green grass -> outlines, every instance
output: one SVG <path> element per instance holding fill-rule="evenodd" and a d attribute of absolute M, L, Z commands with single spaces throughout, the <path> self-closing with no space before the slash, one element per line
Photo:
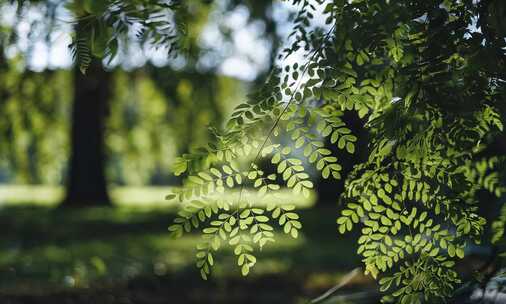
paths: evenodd
<path fill-rule="evenodd" d="M 177 202 L 165 200 L 166 195 L 176 188 L 172 187 L 152 186 L 143 186 L 135 187 L 130 186 L 126 187 L 112 187 L 110 195 L 114 204 L 120 207 L 128 207 L 138 209 L 148 209 L 161 208 L 165 209 L 172 208 L 177 208 Z M 44 185 L 0 185 L 0 206 L 36 205 L 38 206 L 55 207 L 63 198 L 63 188 L 58 186 Z M 314 204 L 315 196 L 313 193 L 308 199 L 301 196 L 293 196 L 289 190 L 282 190 L 278 195 L 281 201 L 288 201 L 300 208 L 306 208 L 310 207 Z M 225 195 L 239 198 L 239 190 L 233 190 L 225 193 Z M 256 204 L 265 205 L 270 201 L 260 200 Z"/>
<path fill-rule="evenodd" d="M 258 299 L 259 303 L 292 303 L 298 299 L 316 296 L 324 289 L 336 284 L 342 274 L 359 265 L 353 234 L 344 238 L 338 235 L 335 225 L 336 208 L 320 209 L 309 208 L 311 201 L 293 197 L 285 192 L 285 199 L 300 206 L 303 225 L 302 232 L 298 239 L 291 239 L 282 233 L 276 236 L 276 242 L 258 253 L 258 263 L 247 278 L 242 278 L 231 251 L 226 249 L 218 254 L 212 277 L 206 282 L 201 280 L 194 264 L 195 246 L 199 236 L 192 235 L 176 240 L 169 239 L 167 228 L 175 215 L 176 205 L 159 199 L 168 192 L 165 188 L 115 189 L 114 198 L 123 197 L 116 208 L 92 208 L 84 210 L 64 210 L 51 208 L 59 194 L 59 189 L 41 187 L 29 190 L 37 196 L 34 204 L 21 203 L 35 198 L 28 194 L 28 188 L 15 187 L 11 190 L 0 188 L 0 201 L 4 204 L 0 212 L 0 226 L 3 236 L 0 240 L 0 294 L 45 296 L 60 292 L 91 293 L 105 289 L 114 290 L 120 294 L 148 286 L 150 298 L 171 289 L 170 299 L 196 297 L 195 301 L 185 301 L 180 303 L 207 303 L 199 300 L 199 295 L 212 294 L 219 304 L 225 298 L 234 301 Z M 236 294 L 231 297 L 225 295 Z"/>

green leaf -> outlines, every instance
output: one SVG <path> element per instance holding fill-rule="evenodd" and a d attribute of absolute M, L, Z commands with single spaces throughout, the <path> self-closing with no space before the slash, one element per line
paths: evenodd
<path fill-rule="evenodd" d="M 250 268 L 247 263 L 244 263 L 241 268 L 241 273 L 243 276 L 247 276 L 249 272 Z"/>
<path fill-rule="evenodd" d="M 464 250 L 462 248 L 458 247 L 459 248 L 456 248 L 455 252 L 456 256 L 460 258 L 464 258 Z"/>
<path fill-rule="evenodd" d="M 351 154 L 353 154 L 355 151 L 355 147 L 353 143 L 352 142 L 348 142 L 347 144 L 346 142 L 346 150 Z"/>

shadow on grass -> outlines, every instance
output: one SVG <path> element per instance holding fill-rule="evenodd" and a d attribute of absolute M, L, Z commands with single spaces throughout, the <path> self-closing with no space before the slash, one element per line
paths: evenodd
<path fill-rule="evenodd" d="M 335 209 L 308 209 L 300 211 L 303 224 L 302 234 L 296 241 L 283 234 L 276 236 L 277 242 L 257 253 L 258 263 L 247 278 L 241 277 L 232 253 L 229 249 L 219 253 L 213 275 L 209 281 L 202 281 L 194 265 L 195 246 L 199 240 L 198 235 L 192 235 L 176 240 L 169 239 L 167 229 L 174 216 L 173 211 L 160 209 L 141 211 L 129 208 L 76 210 L 56 210 L 40 207 L 25 206 L 4 208 L 0 212 L 0 226 L 3 236 L 0 241 L 0 288 L 2 303 L 305 303 L 304 299 L 315 296 L 338 281 L 341 275 L 360 264 L 355 252 L 356 248 L 354 235 L 338 236 L 335 223 Z"/>

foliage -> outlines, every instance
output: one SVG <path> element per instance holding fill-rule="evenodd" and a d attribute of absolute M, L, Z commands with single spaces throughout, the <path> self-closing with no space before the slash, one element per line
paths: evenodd
<path fill-rule="evenodd" d="M 34 8 L 42 12 L 46 20 L 38 20 L 29 26 L 42 25 L 42 31 L 49 43 L 51 33 L 64 22 L 61 18 L 70 15 L 73 19 L 67 22 L 74 27 L 74 34 L 69 48 L 80 70 L 84 73 L 89 66 L 93 57 L 104 58 L 110 63 L 119 53 L 122 47 L 126 48 L 128 44 L 134 40 L 144 46 L 166 49 L 169 55 L 175 55 L 175 51 L 185 49 L 185 40 L 181 38 L 187 34 L 184 20 L 187 19 L 186 6 L 181 5 L 180 0 L 129 0 L 125 1 L 111 0 L 80 0 L 58 1 L 23 0 L 10 0 L 11 8 L 15 8 L 18 19 L 13 26 L 0 29 L 0 45 L 15 44 L 18 37 L 15 28 L 18 22 Z"/>
<path fill-rule="evenodd" d="M 60 159 L 67 151 L 68 141 L 66 137 L 67 126 L 66 121 L 66 114 L 69 108 L 70 90 L 66 89 L 69 85 L 70 80 L 68 71 L 45 71 L 41 73 L 37 73 L 30 71 L 19 71 L 16 67 L 20 61 L 16 59 L 4 62 L 5 68 L 0 71 L 0 110 L 2 117 L 0 124 L 0 134 L 4 140 L 0 142 L 0 165 L 2 173 L 0 179 L 9 179 L 14 182 L 37 183 L 57 183 L 61 181 L 62 164 Z M 54 86 L 47 86 L 48 82 L 53 82 Z M 46 132 L 49 128 L 53 132 Z"/>
<path fill-rule="evenodd" d="M 242 83 L 235 79 L 205 73 L 178 71 L 168 68 L 149 68 L 127 71 L 118 70 L 114 71 L 114 90 L 112 96 L 110 114 L 107 121 L 106 138 L 109 156 L 108 175 L 110 182 L 130 184 L 165 183 L 174 178 L 170 171 L 176 155 L 188 152 L 191 146 L 199 146 L 208 141 L 209 136 L 206 127 L 211 124 L 220 124 L 222 117 L 233 104 L 233 99 L 238 97 Z"/>
<path fill-rule="evenodd" d="M 120 1 L 100 0 L 85 0 L 68 2 L 67 8 L 76 15 L 76 33 L 72 43 L 69 47 L 72 51 L 75 59 L 84 74 L 91 61 L 92 56 L 108 58 L 109 62 L 113 60 L 117 54 L 120 41 L 128 38 L 132 31 L 142 44 L 147 43 L 155 48 L 163 47 L 168 49 L 168 53 L 172 55 L 178 44 L 177 37 L 185 33 L 184 24 L 177 18 L 184 16 L 181 10 L 176 16 L 174 12 L 180 5 L 179 1 L 139 0 Z"/>
<path fill-rule="evenodd" d="M 486 219 L 479 215 L 477 193 L 484 189 L 499 197 L 504 192 L 500 177 L 504 159 L 487 154 L 491 142 L 501 134 L 503 127 L 501 110 L 505 92 L 504 24 L 497 22 L 504 13 L 504 3 L 497 1 L 475 3 L 471 1 L 306 1 L 294 0 L 293 4 L 300 5 L 300 13 L 296 15 L 292 42 L 281 57 L 302 51 L 307 59 L 305 64 L 297 63 L 274 69 L 265 85 L 235 109 L 225 131 L 216 131 L 215 141 L 196 153 L 181 156 L 176 170 L 178 174 L 189 172 L 186 188 L 167 197 L 181 201 L 182 209 L 170 231 L 176 237 L 199 228 L 203 236 L 197 252 L 197 266 L 206 279 L 214 262 L 214 254 L 225 242 L 234 247 L 243 275 L 256 263 L 255 250 L 272 242 L 273 221 L 296 238 L 301 224 L 291 205 L 269 206 L 264 210 L 249 203 L 251 195 L 244 186 L 252 186 L 260 196 L 275 196 L 281 182 L 296 193 L 305 195 L 312 186 L 306 166 L 311 163 L 326 178 L 341 178 L 339 160 L 323 145 L 324 137 L 341 149 L 354 154 L 356 138 L 341 118 L 344 111 L 355 111 L 365 119 L 370 138 L 368 160 L 356 166 L 346 181 L 346 193 L 342 195 L 343 207 L 337 220 L 341 234 L 361 226 L 358 254 L 362 256 L 366 272 L 380 279 L 381 290 L 387 293 L 383 300 L 404 303 L 436 302 L 450 296 L 461 280 L 454 268 L 455 262 L 464 257 L 466 245 L 488 239 L 484 232 Z M 229 201 L 213 199 L 211 193 L 238 186 L 242 193 Z M 310 24 L 322 4 L 329 30 L 315 28 Z M 269 175 L 258 168 L 260 158 L 269 158 L 278 171 Z M 253 154 L 254 160 L 248 168 L 239 168 L 237 159 Z M 275 137 L 287 138 L 291 141 L 274 141 Z M 502 237 L 496 233 L 494 239 Z"/>
<path fill-rule="evenodd" d="M 495 243 L 499 242 L 500 240 L 504 239 L 504 235 L 506 226 L 506 205 L 504 205 L 501 209 L 499 217 L 492 223 L 493 234 L 492 238 L 492 242 Z"/>

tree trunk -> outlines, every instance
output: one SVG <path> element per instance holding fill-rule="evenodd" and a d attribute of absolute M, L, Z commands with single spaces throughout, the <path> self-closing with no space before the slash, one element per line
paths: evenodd
<path fill-rule="evenodd" d="M 111 206 L 106 184 L 105 171 L 104 136 L 105 121 L 108 108 L 110 73 L 106 72 L 98 60 L 94 60 L 84 76 L 76 66 L 74 70 L 74 96 L 72 116 L 71 145 L 71 151 L 69 171 L 66 188 L 66 196 L 61 206 L 66 207 Z"/>
<path fill-rule="evenodd" d="M 368 154 L 367 149 L 367 144 L 368 140 L 367 135 L 367 130 L 364 128 L 365 120 L 359 118 L 356 112 L 345 111 L 343 118 L 346 125 L 359 140 L 355 143 L 356 146 L 355 153 L 352 155 L 345 151 L 337 148 L 337 143 L 332 145 L 327 137 L 325 144 L 327 149 L 331 150 L 333 154 L 338 158 L 338 163 L 343 167 L 341 173 L 341 180 L 336 180 L 331 177 L 324 179 L 320 176 L 318 181 L 316 184 L 317 200 L 316 205 L 317 207 L 328 206 L 336 206 L 340 196 L 344 190 L 344 183 L 348 175 L 356 164 L 363 162 L 367 159 Z"/>

